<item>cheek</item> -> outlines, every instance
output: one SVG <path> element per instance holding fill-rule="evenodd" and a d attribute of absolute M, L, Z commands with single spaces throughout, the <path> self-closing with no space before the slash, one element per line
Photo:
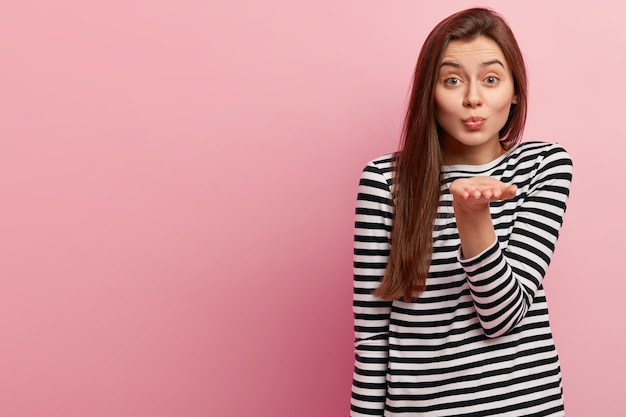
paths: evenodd
<path fill-rule="evenodd" d="M 440 124 L 446 120 L 447 112 L 441 106 L 437 105 L 435 105 L 435 121 L 439 124 Z"/>
<path fill-rule="evenodd" d="M 506 110 L 508 111 L 511 107 L 511 105 L 516 103 L 517 101 L 512 91 L 501 94 L 499 97 L 497 97 L 495 101 L 496 105 L 499 109 Z"/>
<path fill-rule="evenodd" d="M 442 95 L 436 95 L 435 98 L 435 111 L 436 117 L 438 120 L 443 117 L 450 113 L 450 109 L 449 102 L 445 100 L 446 99 L 440 96 Z"/>
<path fill-rule="evenodd" d="M 460 89 L 454 90 L 448 90 L 442 87 L 443 88 L 436 88 L 434 98 L 435 109 L 439 116 L 443 117 L 457 113 L 463 109 L 463 95 Z"/>

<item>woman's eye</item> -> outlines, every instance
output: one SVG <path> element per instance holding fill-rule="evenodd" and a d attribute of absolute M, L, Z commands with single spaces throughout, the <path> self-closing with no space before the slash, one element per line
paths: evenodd
<path fill-rule="evenodd" d="M 485 79 L 485 82 L 488 84 L 496 84 L 498 82 L 498 78 L 494 76 L 490 76 Z"/>
<path fill-rule="evenodd" d="M 449 86 L 455 86 L 459 84 L 461 80 L 455 77 L 451 77 L 446 79 L 445 79 L 444 83 Z"/>

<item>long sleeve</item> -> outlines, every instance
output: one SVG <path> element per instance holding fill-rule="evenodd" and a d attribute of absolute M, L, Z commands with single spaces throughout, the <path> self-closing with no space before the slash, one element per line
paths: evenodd
<path fill-rule="evenodd" d="M 515 211 L 515 219 L 511 230 L 497 230 L 499 239 L 493 245 L 481 253 L 469 259 L 459 259 L 467 275 L 472 298 L 485 334 L 490 337 L 497 337 L 508 333 L 525 317 L 542 282 L 551 259 L 563 220 L 572 177 L 572 162 L 565 150 L 556 145 L 546 150 L 533 166 L 534 171 L 527 184 L 518 184 L 520 191 L 516 201 L 518 205 Z"/>
<path fill-rule="evenodd" d="M 353 300 L 355 343 L 355 363 L 352 390 L 351 416 L 383 416 L 386 394 L 386 378 L 388 355 L 388 333 L 391 302 L 382 300 L 372 295 L 382 279 L 387 263 L 393 210 L 389 183 L 384 176 L 384 170 L 372 162 L 365 167 L 360 180 L 356 208 L 354 247 L 354 296 Z"/>

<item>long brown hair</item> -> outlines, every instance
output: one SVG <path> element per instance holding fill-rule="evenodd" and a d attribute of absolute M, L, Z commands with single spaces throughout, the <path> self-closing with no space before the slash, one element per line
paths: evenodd
<path fill-rule="evenodd" d="M 434 94 L 441 58 L 451 40 L 471 40 L 479 36 L 485 36 L 492 39 L 498 44 L 512 71 L 517 104 L 512 105 L 507 122 L 499 133 L 502 145 L 506 149 L 519 142 L 525 124 L 527 107 L 527 78 L 525 64 L 515 37 L 504 19 L 493 10 L 482 8 L 473 8 L 456 13 L 440 22 L 428 36 L 420 52 L 417 63 L 399 150 L 394 156 L 394 170 L 393 199 L 395 211 L 391 236 L 391 248 L 387 266 L 383 280 L 374 294 L 388 300 L 402 298 L 407 302 L 414 295 L 424 291 L 432 254 L 432 233 L 439 203 L 442 174 L 441 131 L 436 120 Z"/>

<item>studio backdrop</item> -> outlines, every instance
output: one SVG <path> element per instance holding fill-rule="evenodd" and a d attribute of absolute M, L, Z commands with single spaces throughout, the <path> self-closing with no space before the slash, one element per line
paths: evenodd
<path fill-rule="evenodd" d="M 491 6 L 507 18 L 526 57 L 530 75 L 530 107 L 525 139 L 559 142 L 574 158 L 574 181 L 560 241 L 545 281 L 554 333 L 562 364 L 567 415 L 571 417 L 621 416 L 626 346 L 622 320 L 626 288 L 623 243 L 626 194 L 623 190 L 626 50 L 623 26 L 624 6 L 619 1 L 545 2 L 362 0 L 317 1 L 113 0 L 104 2 L 26 0 L 3 5 L 0 17 L 0 415 L 10 417 L 347 416 L 353 364 L 352 301 L 352 233 L 357 185 L 361 170 L 370 159 L 397 149 L 412 73 L 421 44 L 432 27 L 449 14 L 476 5 Z"/>

